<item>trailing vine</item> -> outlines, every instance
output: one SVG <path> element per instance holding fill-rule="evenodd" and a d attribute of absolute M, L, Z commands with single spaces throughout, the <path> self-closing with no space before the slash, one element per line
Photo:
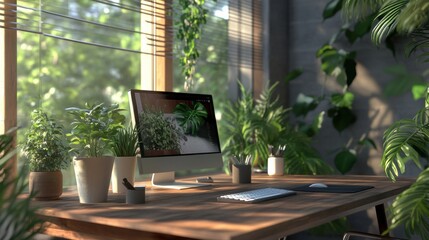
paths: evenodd
<path fill-rule="evenodd" d="M 201 38 L 201 33 L 202 31 L 201 26 L 206 23 L 207 16 L 208 10 L 204 8 L 205 0 L 179 0 L 178 2 L 181 8 L 180 17 L 176 20 L 175 24 L 177 28 L 177 32 L 176 36 L 179 40 L 183 42 L 183 48 L 182 53 L 180 57 L 180 64 L 182 67 L 182 72 L 185 77 L 184 89 L 187 91 L 193 87 L 193 76 L 195 69 L 196 62 L 199 56 L 199 52 L 197 48 L 197 40 Z"/>

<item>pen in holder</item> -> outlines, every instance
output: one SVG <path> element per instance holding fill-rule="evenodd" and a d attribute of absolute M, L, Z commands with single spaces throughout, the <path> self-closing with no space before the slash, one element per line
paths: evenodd
<path fill-rule="evenodd" d="M 269 145 L 269 149 L 270 155 L 267 162 L 268 168 L 268 172 L 267 170 L 268 175 L 273 176 L 279 176 L 284 175 L 284 152 L 286 148 L 286 145 L 281 145 L 276 148 L 273 147 L 275 146 Z"/>
<path fill-rule="evenodd" d="M 237 184 L 250 183 L 251 183 L 252 163 L 252 156 L 250 155 L 240 155 L 238 156 L 234 156 L 231 158 L 232 164 L 232 182 Z"/>

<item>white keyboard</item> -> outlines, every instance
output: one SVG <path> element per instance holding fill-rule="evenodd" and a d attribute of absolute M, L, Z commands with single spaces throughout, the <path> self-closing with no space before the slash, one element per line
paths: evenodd
<path fill-rule="evenodd" d="M 288 196 L 295 195 L 296 193 L 295 191 L 283 189 L 275 188 L 263 188 L 259 189 L 253 190 L 224 195 L 217 197 L 217 200 L 223 202 L 235 202 L 250 203 L 254 203 Z"/>

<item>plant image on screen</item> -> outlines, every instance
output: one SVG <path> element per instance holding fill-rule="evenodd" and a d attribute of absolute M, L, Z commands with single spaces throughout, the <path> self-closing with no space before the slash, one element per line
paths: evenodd
<path fill-rule="evenodd" d="M 143 110 L 140 114 L 139 132 L 141 130 L 142 141 L 144 145 L 144 155 L 160 155 L 160 153 L 179 154 L 180 150 L 180 141 L 183 134 L 180 128 L 179 128 L 169 119 L 165 117 L 161 111 L 157 111 Z"/>
<path fill-rule="evenodd" d="M 195 136 L 198 132 L 200 128 L 206 120 L 208 114 L 206 109 L 202 103 L 196 102 L 192 107 L 184 103 L 177 104 L 174 110 L 174 113 L 179 124 L 184 130 L 185 134 L 189 134 Z"/>

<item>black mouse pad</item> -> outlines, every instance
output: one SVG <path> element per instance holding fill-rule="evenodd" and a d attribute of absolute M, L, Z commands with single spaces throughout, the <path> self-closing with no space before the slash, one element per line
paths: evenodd
<path fill-rule="evenodd" d="M 362 191 L 373 188 L 373 186 L 361 185 L 332 185 L 328 184 L 326 188 L 308 187 L 311 185 L 309 184 L 301 186 L 291 189 L 292 190 L 296 191 L 313 192 L 317 192 L 338 193 L 353 193 Z"/>

